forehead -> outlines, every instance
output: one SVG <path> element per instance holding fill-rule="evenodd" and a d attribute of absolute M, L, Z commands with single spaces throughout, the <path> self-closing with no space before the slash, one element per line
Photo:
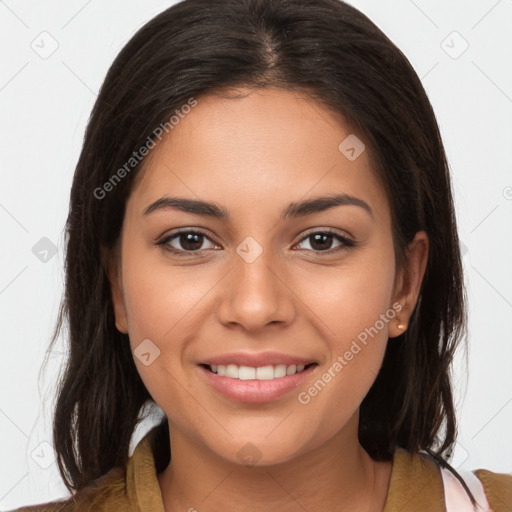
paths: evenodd
<path fill-rule="evenodd" d="M 337 193 L 354 195 L 369 203 L 377 214 L 388 214 L 388 206 L 383 188 L 370 163 L 369 148 L 362 150 L 363 143 L 339 115 L 304 94 L 277 89 L 254 90 L 242 89 L 243 95 L 226 98 L 212 93 L 197 97 L 197 105 L 179 117 L 179 121 L 148 156 L 128 202 L 140 212 L 150 203 L 165 195 L 169 195 L 212 200 L 234 210 L 251 210 L 255 215 L 273 211 L 278 203 L 288 203 L 302 198 Z M 354 151 L 346 153 L 347 148 L 355 147 L 357 159 L 353 159 Z"/>

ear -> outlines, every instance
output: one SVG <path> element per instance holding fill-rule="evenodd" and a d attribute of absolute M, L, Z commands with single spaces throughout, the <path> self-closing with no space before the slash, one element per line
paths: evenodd
<path fill-rule="evenodd" d="M 116 327 L 119 332 L 126 334 L 128 333 L 128 326 L 126 310 L 124 299 L 121 274 L 120 254 L 116 247 L 112 252 L 102 248 L 102 257 L 110 284 L 112 301 L 114 310 Z"/>
<path fill-rule="evenodd" d="M 428 237 L 425 231 L 418 231 L 415 236 L 408 246 L 405 252 L 406 262 L 405 268 L 401 269 L 395 281 L 394 296 L 394 303 L 398 303 L 403 307 L 397 313 L 395 320 L 390 323 L 388 336 L 392 338 L 404 333 L 417 301 L 428 261 L 429 243 Z M 397 328 L 399 324 L 404 328 Z"/>

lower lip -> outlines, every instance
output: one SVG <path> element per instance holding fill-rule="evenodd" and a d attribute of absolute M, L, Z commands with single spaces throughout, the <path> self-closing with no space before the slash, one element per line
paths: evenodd
<path fill-rule="evenodd" d="M 243 380 L 220 376 L 200 365 L 199 368 L 208 381 L 212 386 L 226 397 L 233 400 L 249 403 L 264 403 L 278 399 L 295 389 L 307 379 L 317 366 L 315 364 L 299 373 L 269 380 Z"/>

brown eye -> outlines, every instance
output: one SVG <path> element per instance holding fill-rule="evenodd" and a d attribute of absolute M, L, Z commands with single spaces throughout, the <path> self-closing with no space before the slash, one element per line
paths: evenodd
<path fill-rule="evenodd" d="M 333 252 L 354 246 L 355 242 L 337 233 L 329 231 L 320 231 L 311 233 L 301 240 L 300 244 L 307 240 L 310 240 L 309 247 L 305 249 L 310 249 L 316 252 Z M 338 245 L 333 247 L 333 243 L 338 242 Z"/>
<path fill-rule="evenodd" d="M 322 251 L 320 250 L 330 249 L 332 245 L 334 236 L 330 234 L 318 233 L 309 236 L 310 242 L 312 249 Z"/>
<path fill-rule="evenodd" d="M 203 250 L 216 247 L 216 246 L 203 232 L 191 230 L 182 230 L 166 237 L 157 243 L 157 245 L 161 246 L 173 253 L 181 255 L 186 255 L 186 253 L 194 253 Z M 203 247 L 207 240 L 211 245 L 210 247 Z"/>
<path fill-rule="evenodd" d="M 191 251 L 199 250 L 203 244 L 204 235 L 197 233 L 182 233 L 177 236 L 179 243 L 184 250 Z"/>

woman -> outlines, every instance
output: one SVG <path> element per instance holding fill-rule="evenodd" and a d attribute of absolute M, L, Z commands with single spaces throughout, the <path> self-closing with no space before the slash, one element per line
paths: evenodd
<path fill-rule="evenodd" d="M 152 19 L 131 39 L 111 67 L 95 104 L 74 178 L 67 228 L 66 291 L 59 326 L 69 323 L 70 358 L 59 391 L 54 424 L 54 440 L 60 471 L 74 497 L 35 508 L 39 510 L 226 510 L 327 510 L 346 511 L 445 510 L 447 462 L 457 434 L 449 371 L 453 354 L 464 332 L 466 317 L 461 263 L 448 168 L 434 113 L 417 75 L 405 57 L 371 21 L 351 6 L 338 1 L 184 0 Z M 479 470 L 477 484 L 456 483 L 467 495 L 466 503 L 500 512 L 512 508 L 512 476 Z M 144 406 L 156 402 L 166 417 L 129 454 L 129 443 Z"/>

